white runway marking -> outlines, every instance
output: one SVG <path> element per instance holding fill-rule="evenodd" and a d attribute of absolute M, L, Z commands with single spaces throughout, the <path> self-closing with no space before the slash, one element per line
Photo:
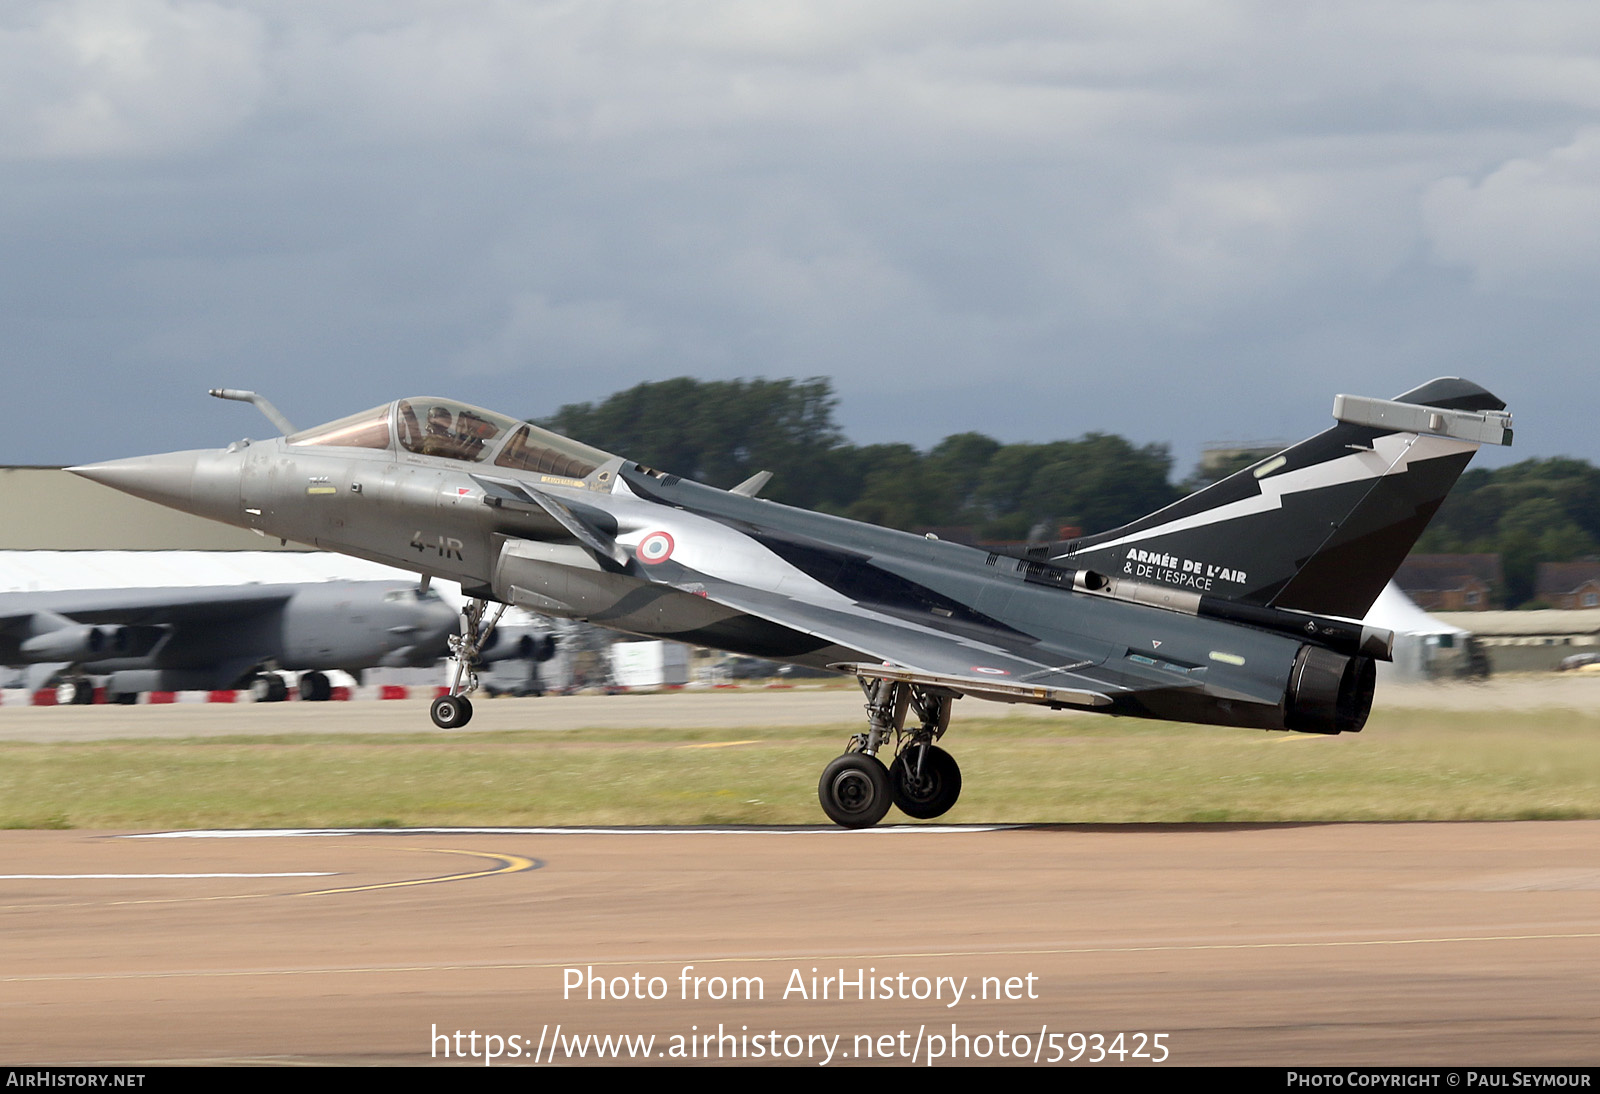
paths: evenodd
<path fill-rule="evenodd" d="M 212 872 L 208 873 L 98 873 L 76 874 L 22 874 L 0 875 L 0 880 L 72 880 L 95 879 L 195 879 L 316 877 L 335 876 L 333 872 L 281 872 L 261 873 Z"/>

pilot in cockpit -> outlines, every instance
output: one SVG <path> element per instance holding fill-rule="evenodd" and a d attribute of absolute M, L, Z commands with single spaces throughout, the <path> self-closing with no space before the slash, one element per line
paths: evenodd
<path fill-rule="evenodd" d="M 423 455 L 453 457 L 457 455 L 457 441 L 453 434 L 453 421 L 451 412 L 446 406 L 436 405 L 430 409 L 421 449 Z"/>

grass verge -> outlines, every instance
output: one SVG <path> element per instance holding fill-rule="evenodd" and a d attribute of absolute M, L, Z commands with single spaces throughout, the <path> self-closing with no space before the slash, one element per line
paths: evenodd
<path fill-rule="evenodd" d="M 815 794 L 816 778 L 852 730 L 843 726 L 808 730 L 616 731 L 299 736 L 0 745 L 0 828 L 84 828 L 109 829 L 455 825 L 824 824 Z M 1600 817 L 1600 714 L 1553 709 L 1518 713 L 1397 711 L 1376 715 L 1363 734 L 1323 737 L 1065 716 L 1056 724 L 962 720 L 945 740 L 964 770 L 964 797 L 942 823 L 1125 823 L 1130 822 L 1531 819 Z"/>

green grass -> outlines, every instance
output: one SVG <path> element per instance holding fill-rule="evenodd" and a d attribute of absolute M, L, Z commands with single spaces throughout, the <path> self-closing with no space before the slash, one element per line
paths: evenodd
<path fill-rule="evenodd" d="M 841 750 L 851 726 L 820 730 L 592 731 L 218 738 L 53 744 L 0 744 L 0 828 L 134 829 L 204 827 L 824 823 L 814 792 L 823 765 Z M 1092 823 L 1236 821 L 1529 819 L 1600 817 L 1600 715 L 1556 709 L 1512 714 L 1400 711 L 1377 715 L 1362 734 L 1330 738 L 1064 715 L 1059 722 L 961 720 L 945 740 L 962 765 L 965 787 L 960 804 L 942 821 Z"/>

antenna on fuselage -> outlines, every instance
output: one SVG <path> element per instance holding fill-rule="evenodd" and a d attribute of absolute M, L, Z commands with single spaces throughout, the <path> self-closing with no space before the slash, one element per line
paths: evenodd
<path fill-rule="evenodd" d="M 773 476 L 772 471 L 762 470 L 753 475 L 728 491 L 733 494 L 754 498 Z"/>
<path fill-rule="evenodd" d="M 286 436 L 297 432 L 295 428 L 281 412 L 266 398 L 254 392 L 236 389 L 209 389 L 209 395 L 222 399 L 252 403 Z"/>

